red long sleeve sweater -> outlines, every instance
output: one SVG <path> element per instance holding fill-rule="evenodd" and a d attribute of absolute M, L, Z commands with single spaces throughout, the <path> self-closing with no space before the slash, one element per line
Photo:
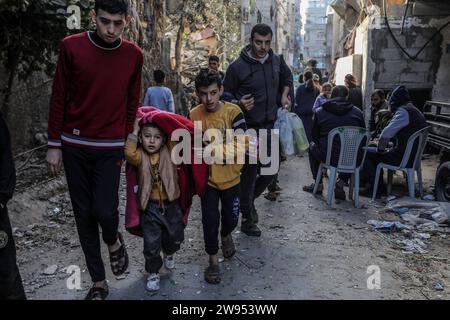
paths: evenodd
<path fill-rule="evenodd" d="M 112 149 L 123 148 L 128 132 L 131 132 L 136 112 L 140 102 L 143 57 L 142 50 L 136 45 L 126 40 L 122 40 L 116 48 L 103 48 L 94 42 L 86 31 L 78 34 L 66 37 L 61 43 L 56 73 L 54 78 L 52 95 L 50 100 L 48 134 L 48 147 L 61 148 L 61 143 L 73 146 L 100 149 Z"/>

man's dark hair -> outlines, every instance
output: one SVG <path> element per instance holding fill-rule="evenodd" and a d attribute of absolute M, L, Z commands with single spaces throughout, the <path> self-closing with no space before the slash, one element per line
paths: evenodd
<path fill-rule="evenodd" d="M 376 96 L 380 97 L 381 100 L 384 100 L 386 97 L 384 90 L 378 89 L 374 90 L 374 91 L 371 96 L 374 97 L 372 96 L 378 95 Z"/>
<path fill-rule="evenodd" d="M 195 80 L 195 86 L 196 90 L 197 90 L 202 87 L 207 87 L 215 83 L 216 83 L 219 88 L 222 86 L 222 79 L 220 75 L 216 70 L 208 69 L 201 69 Z"/>
<path fill-rule="evenodd" d="M 303 75 L 303 81 L 305 82 L 305 86 L 308 91 L 312 91 L 314 89 L 315 85 L 313 79 L 313 75 L 312 71 L 306 71 Z"/>
<path fill-rule="evenodd" d="M 211 55 L 211 57 L 210 55 L 208 61 L 211 62 L 213 61 L 220 62 L 220 61 L 219 57 L 215 55 Z"/>
<path fill-rule="evenodd" d="M 342 85 L 338 85 L 334 87 L 331 94 L 331 98 L 341 97 L 346 98 L 348 97 L 349 93 L 349 91 L 347 87 Z"/>
<path fill-rule="evenodd" d="M 165 78 L 165 73 L 161 70 L 155 70 L 153 74 L 154 81 L 158 84 L 162 84 L 164 82 Z"/>
<path fill-rule="evenodd" d="M 265 36 L 269 34 L 273 36 L 273 32 L 270 26 L 266 24 L 260 23 L 262 24 L 257 24 L 252 28 L 251 33 L 251 39 L 255 38 L 254 37 L 254 34 L 257 33 L 262 36 Z"/>
<path fill-rule="evenodd" d="M 111 14 L 123 14 L 128 15 L 129 13 L 129 0 L 95 0 L 95 5 L 94 9 L 97 14 L 99 9 L 101 9 Z"/>
<path fill-rule="evenodd" d="M 308 65 L 310 65 L 312 67 L 316 67 L 318 63 L 317 60 L 313 59 L 311 59 L 308 61 Z"/>

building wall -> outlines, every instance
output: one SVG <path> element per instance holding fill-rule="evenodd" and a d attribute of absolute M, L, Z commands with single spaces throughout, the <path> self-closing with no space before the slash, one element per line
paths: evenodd
<path fill-rule="evenodd" d="M 355 50 L 363 55 L 363 64 L 362 87 L 365 98 L 365 105 L 370 104 L 370 94 L 375 89 L 390 90 L 398 84 L 405 85 L 410 91 L 419 108 L 425 100 L 430 99 L 444 101 L 449 101 L 450 95 L 448 88 L 450 68 L 450 31 L 446 30 L 443 34 L 436 35 L 420 54 L 417 60 L 413 60 L 406 57 L 395 43 L 387 28 L 383 17 L 370 17 L 359 27 L 355 41 Z M 449 20 L 448 16 L 445 18 L 417 17 L 406 17 L 403 35 L 400 35 L 401 19 L 395 18 L 389 18 L 390 26 L 398 41 L 410 55 L 415 55 L 426 42 L 435 35 L 439 27 Z"/>
<path fill-rule="evenodd" d="M 241 0 L 243 24 L 242 22 L 241 42 L 242 46 L 248 44 L 253 26 L 258 23 L 264 23 L 270 26 L 274 32 L 273 36 L 272 45 L 273 50 L 278 54 L 283 54 L 286 61 L 289 66 L 293 66 L 295 51 L 295 31 L 296 17 L 299 13 L 299 0 Z"/>
<path fill-rule="evenodd" d="M 438 71 L 436 75 L 436 82 L 433 87 L 432 94 L 432 99 L 435 101 L 439 101 L 443 102 L 450 103 L 450 92 L 449 88 L 450 80 L 450 26 L 441 32 L 443 37 L 440 49 L 442 53 L 441 59 L 439 61 L 439 67 Z"/>

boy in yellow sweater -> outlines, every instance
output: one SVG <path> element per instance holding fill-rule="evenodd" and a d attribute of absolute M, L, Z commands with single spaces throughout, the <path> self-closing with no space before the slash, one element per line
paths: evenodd
<path fill-rule="evenodd" d="M 138 199 L 141 212 L 140 223 L 142 229 L 144 244 L 145 269 L 149 274 L 146 287 L 148 291 L 155 291 L 159 290 L 160 277 L 158 273 L 163 264 L 169 270 L 174 268 L 174 259 L 173 254 L 180 249 L 180 246 L 184 239 L 184 227 L 182 213 L 178 200 L 180 196 L 179 180 L 177 168 L 171 161 L 170 148 L 167 137 L 159 127 L 152 123 L 142 123 L 136 118 L 133 131 L 128 137 L 125 148 L 125 156 L 127 161 L 138 169 Z M 164 260 L 160 257 L 163 250 Z"/>
<path fill-rule="evenodd" d="M 222 250 L 224 258 L 231 258 L 236 252 L 231 232 L 237 227 L 239 215 L 240 193 L 240 172 L 243 165 L 237 163 L 235 155 L 239 152 L 245 152 L 245 139 L 234 139 L 230 142 L 223 144 L 227 131 L 241 129 L 246 131 L 246 125 L 243 113 L 238 106 L 227 102 L 219 101 L 223 91 L 221 76 L 216 71 L 209 69 L 202 69 L 195 79 L 196 93 L 202 103 L 191 110 L 189 117 L 192 121 L 200 121 L 208 143 L 220 142 L 214 150 L 216 154 L 210 153 L 215 159 L 209 167 L 209 174 L 208 185 L 205 193 L 201 200 L 202 219 L 205 245 L 205 249 L 209 256 L 209 265 L 204 272 L 205 280 L 210 283 L 217 284 L 221 282 L 219 260 L 217 255 L 219 247 L 218 236 L 220 224 L 221 226 L 220 235 L 221 233 Z M 218 136 L 224 137 L 222 141 L 214 141 Z M 232 163 L 226 160 L 232 154 Z M 221 212 L 219 212 L 219 200 L 221 204 Z"/>

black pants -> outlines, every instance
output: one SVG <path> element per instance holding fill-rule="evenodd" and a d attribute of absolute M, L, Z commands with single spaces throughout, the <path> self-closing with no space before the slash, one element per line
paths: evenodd
<path fill-rule="evenodd" d="M 4 209 L 0 209 L 0 282 L 0 300 L 22 300 L 26 299 L 21 277 L 16 261 L 16 250 L 9 218 L 6 206 L 5 205 Z"/>
<path fill-rule="evenodd" d="M 109 150 L 87 149 L 62 146 L 64 166 L 76 223 L 81 245 L 86 259 L 86 264 L 93 282 L 105 280 L 105 268 L 102 259 L 98 225 L 102 230 L 102 239 L 108 246 L 117 242 L 119 217 L 118 210 L 118 195 L 121 167 L 124 155 L 123 150 Z"/>
<path fill-rule="evenodd" d="M 240 204 L 243 220 L 254 224 L 255 217 L 254 214 L 254 200 L 259 197 L 272 182 L 276 175 L 276 173 L 272 175 L 264 175 L 260 174 L 262 167 L 269 167 L 271 164 L 263 165 L 258 160 L 258 164 L 245 164 L 241 173 L 241 189 Z M 271 157 L 271 134 L 270 129 L 264 129 L 268 131 L 267 138 L 267 144 L 268 156 Z M 272 151 L 279 153 L 280 149 Z"/>
<path fill-rule="evenodd" d="M 276 192 L 276 188 L 278 181 L 279 183 L 278 178 L 278 174 L 276 174 L 273 178 L 271 183 L 269 184 L 267 188 L 269 192 Z"/>
<path fill-rule="evenodd" d="M 308 152 L 309 158 L 309 162 L 312 175 L 314 180 L 316 180 L 317 176 L 317 172 L 319 168 L 321 162 L 325 162 L 326 160 L 324 156 L 322 156 L 322 155 L 316 144 L 312 143 Z M 346 173 L 338 173 L 339 180 L 340 179 L 344 181 L 347 183 L 350 177 L 350 174 Z M 337 160 L 334 161 L 337 165 Z M 330 162 L 332 162 L 333 165 L 333 161 Z"/>
<path fill-rule="evenodd" d="M 376 171 L 378 164 L 382 162 L 388 164 L 398 166 L 402 160 L 403 156 L 403 152 L 398 152 L 395 151 L 391 152 L 384 153 L 372 152 L 367 152 L 366 157 L 363 169 L 363 178 L 366 182 L 371 184 L 373 186 L 375 181 Z M 379 192 L 385 192 L 385 186 L 383 180 L 383 171 L 381 171 L 379 183 Z"/>
<path fill-rule="evenodd" d="M 201 199 L 202 219 L 206 254 L 213 255 L 217 254 L 219 247 L 218 237 L 219 229 L 219 225 L 221 225 L 220 233 L 222 237 L 229 235 L 234 230 L 237 225 L 239 217 L 240 199 L 240 186 L 239 184 L 226 190 L 220 190 L 208 185 L 204 195 Z M 221 210 L 219 213 L 219 200 L 221 204 Z"/>
<path fill-rule="evenodd" d="M 165 202 L 164 209 L 160 208 L 159 203 L 149 202 L 146 211 L 141 214 L 140 224 L 143 232 L 145 265 L 146 271 L 150 273 L 157 273 L 162 266 L 162 259 L 160 254 L 161 250 L 167 255 L 171 255 L 180 249 L 181 244 L 184 240 L 184 228 L 182 212 L 177 200 L 173 202 Z"/>

